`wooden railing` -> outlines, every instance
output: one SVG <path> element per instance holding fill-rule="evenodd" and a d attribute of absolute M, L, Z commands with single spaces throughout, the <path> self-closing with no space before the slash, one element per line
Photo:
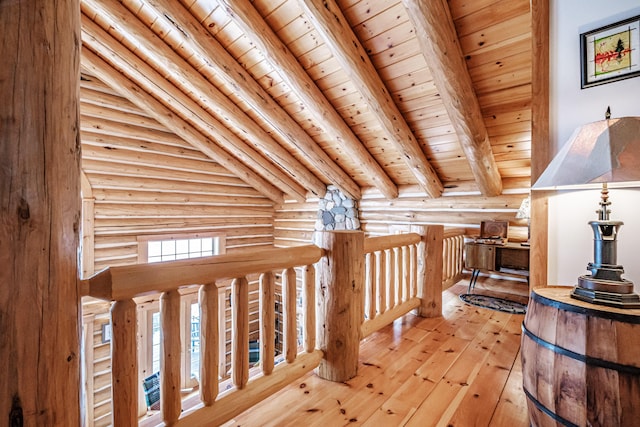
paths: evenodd
<path fill-rule="evenodd" d="M 113 426 L 136 425 L 138 418 L 138 372 L 136 346 L 136 304 L 132 298 L 160 292 L 161 354 L 161 424 L 183 426 L 220 425 L 315 368 L 320 377 L 335 381 L 343 381 L 354 376 L 357 370 L 359 342 L 362 338 L 415 308 L 424 317 L 441 315 L 443 259 L 443 226 L 415 228 L 414 233 L 365 239 L 362 232 L 320 232 L 314 245 L 283 249 L 278 248 L 216 256 L 211 258 L 109 268 L 83 282 L 87 295 L 113 302 L 111 313 L 112 331 L 112 380 Z M 201 317 L 200 403 L 183 411 L 180 390 L 180 287 L 201 284 L 199 294 Z M 219 375 L 218 281 L 231 279 L 232 353 L 232 389 L 220 392 L 218 382 Z M 249 379 L 249 304 L 247 275 L 260 273 L 260 374 Z M 284 362 L 274 366 L 274 356 L 275 326 L 275 281 L 273 271 L 282 271 Z M 298 346 L 296 315 L 296 270 L 301 274 L 303 302 L 303 346 Z"/>
<path fill-rule="evenodd" d="M 464 239 L 465 229 L 460 228 L 445 230 L 443 242 L 443 288 L 446 288 L 456 283 L 461 279 L 464 266 Z"/>

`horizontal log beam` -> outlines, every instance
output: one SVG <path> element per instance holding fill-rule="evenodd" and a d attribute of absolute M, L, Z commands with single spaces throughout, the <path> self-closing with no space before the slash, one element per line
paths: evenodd
<path fill-rule="evenodd" d="M 234 173 L 240 178 L 274 201 L 279 202 L 283 199 L 282 192 L 255 172 L 234 158 L 210 139 L 203 135 L 182 119 L 178 117 L 168 108 L 163 104 L 147 94 L 143 89 L 116 70 L 89 49 L 82 49 L 82 59 L 84 64 L 98 74 L 101 79 L 120 91 L 130 100 L 153 115 L 157 120 L 201 150 L 210 157 Z"/>
<path fill-rule="evenodd" d="M 384 170 L 362 144 L 315 83 L 303 68 L 294 55 L 262 18 L 249 0 L 236 1 L 222 0 L 221 3 L 235 22 L 261 51 L 274 67 L 288 86 L 292 88 L 314 118 L 316 122 L 332 140 L 343 148 L 348 156 L 352 157 L 378 189 L 389 199 L 397 197 L 398 191 L 396 186 Z"/>
<path fill-rule="evenodd" d="M 447 1 L 441 0 L 426 2 L 419 0 L 403 0 L 404 5 L 416 30 L 416 34 L 424 56 L 427 61 L 435 82 L 459 139 L 479 188 L 484 195 L 491 196 L 499 195 L 502 190 L 501 177 L 494 157 L 478 100 L 475 94 L 474 87 L 465 63 Z"/>
<path fill-rule="evenodd" d="M 157 19 L 162 21 L 170 28 L 175 28 L 177 34 L 183 34 L 185 30 L 189 33 L 189 37 L 182 38 L 181 43 L 187 46 L 201 58 L 203 67 L 211 70 L 217 77 L 222 79 L 259 115 L 284 139 L 288 142 L 329 180 L 352 198 L 360 199 L 360 187 L 304 130 L 260 85 L 224 48 L 190 12 L 177 2 L 168 0 L 148 0 L 157 12 Z M 242 128 L 248 123 L 239 123 Z"/>

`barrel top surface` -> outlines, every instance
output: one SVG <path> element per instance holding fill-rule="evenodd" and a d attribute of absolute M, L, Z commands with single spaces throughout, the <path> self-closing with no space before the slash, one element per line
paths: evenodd
<path fill-rule="evenodd" d="M 602 305 L 598 305 L 572 298 L 570 294 L 573 288 L 568 286 L 552 286 L 554 287 L 537 288 L 532 291 L 532 299 L 535 300 L 547 299 L 546 303 L 568 311 L 587 313 L 594 316 L 617 318 L 619 320 L 631 323 L 640 323 L 640 309 L 624 309 Z"/>

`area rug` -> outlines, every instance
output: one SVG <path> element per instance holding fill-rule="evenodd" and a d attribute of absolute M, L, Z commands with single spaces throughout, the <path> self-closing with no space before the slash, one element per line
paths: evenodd
<path fill-rule="evenodd" d="M 526 314 L 526 305 L 521 303 L 500 298 L 477 294 L 461 294 L 460 299 L 468 304 L 480 307 L 515 314 Z"/>

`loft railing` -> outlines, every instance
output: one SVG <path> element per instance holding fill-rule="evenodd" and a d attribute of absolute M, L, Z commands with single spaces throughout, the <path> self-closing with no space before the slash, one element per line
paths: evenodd
<path fill-rule="evenodd" d="M 412 233 L 364 239 L 363 232 L 320 232 L 314 245 L 282 249 L 276 248 L 223 255 L 204 259 L 115 267 L 100 272 L 83 283 L 87 295 L 113 302 L 111 312 L 112 334 L 112 403 L 113 425 L 136 425 L 138 418 L 138 361 L 136 337 L 136 304 L 132 298 L 160 292 L 161 355 L 161 420 L 158 424 L 188 426 L 222 424 L 313 369 L 323 378 L 342 382 L 356 374 L 360 339 L 414 309 L 424 317 L 441 315 L 443 264 L 443 226 L 416 227 Z M 201 314 L 200 404 L 183 411 L 180 390 L 180 288 L 200 283 L 199 295 Z M 232 353 L 232 389 L 219 392 L 219 344 L 218 281 L 231 279 Z M 249 379 L 249 304 L 247 275 L 260 274 L 260 328 L 261 374 Z M 274 366 L 274 358 L 261 355 L 274 355 L 275 327 L 275 286 L 274 271 L 282 271 L 284 362 Z M 303 345 L 298 347 L 296 305 L 296 270 L 300 271 L 303 297 Z"/>
<path fill-rule="evenodd" d="M 465 229 L 461 228 L 456 228 L 454 229 L 445 230 L 443 242 L 443 288 L 446 288 L 456 283 L 461 279 L 464 266 L 464 239 Z"/>

